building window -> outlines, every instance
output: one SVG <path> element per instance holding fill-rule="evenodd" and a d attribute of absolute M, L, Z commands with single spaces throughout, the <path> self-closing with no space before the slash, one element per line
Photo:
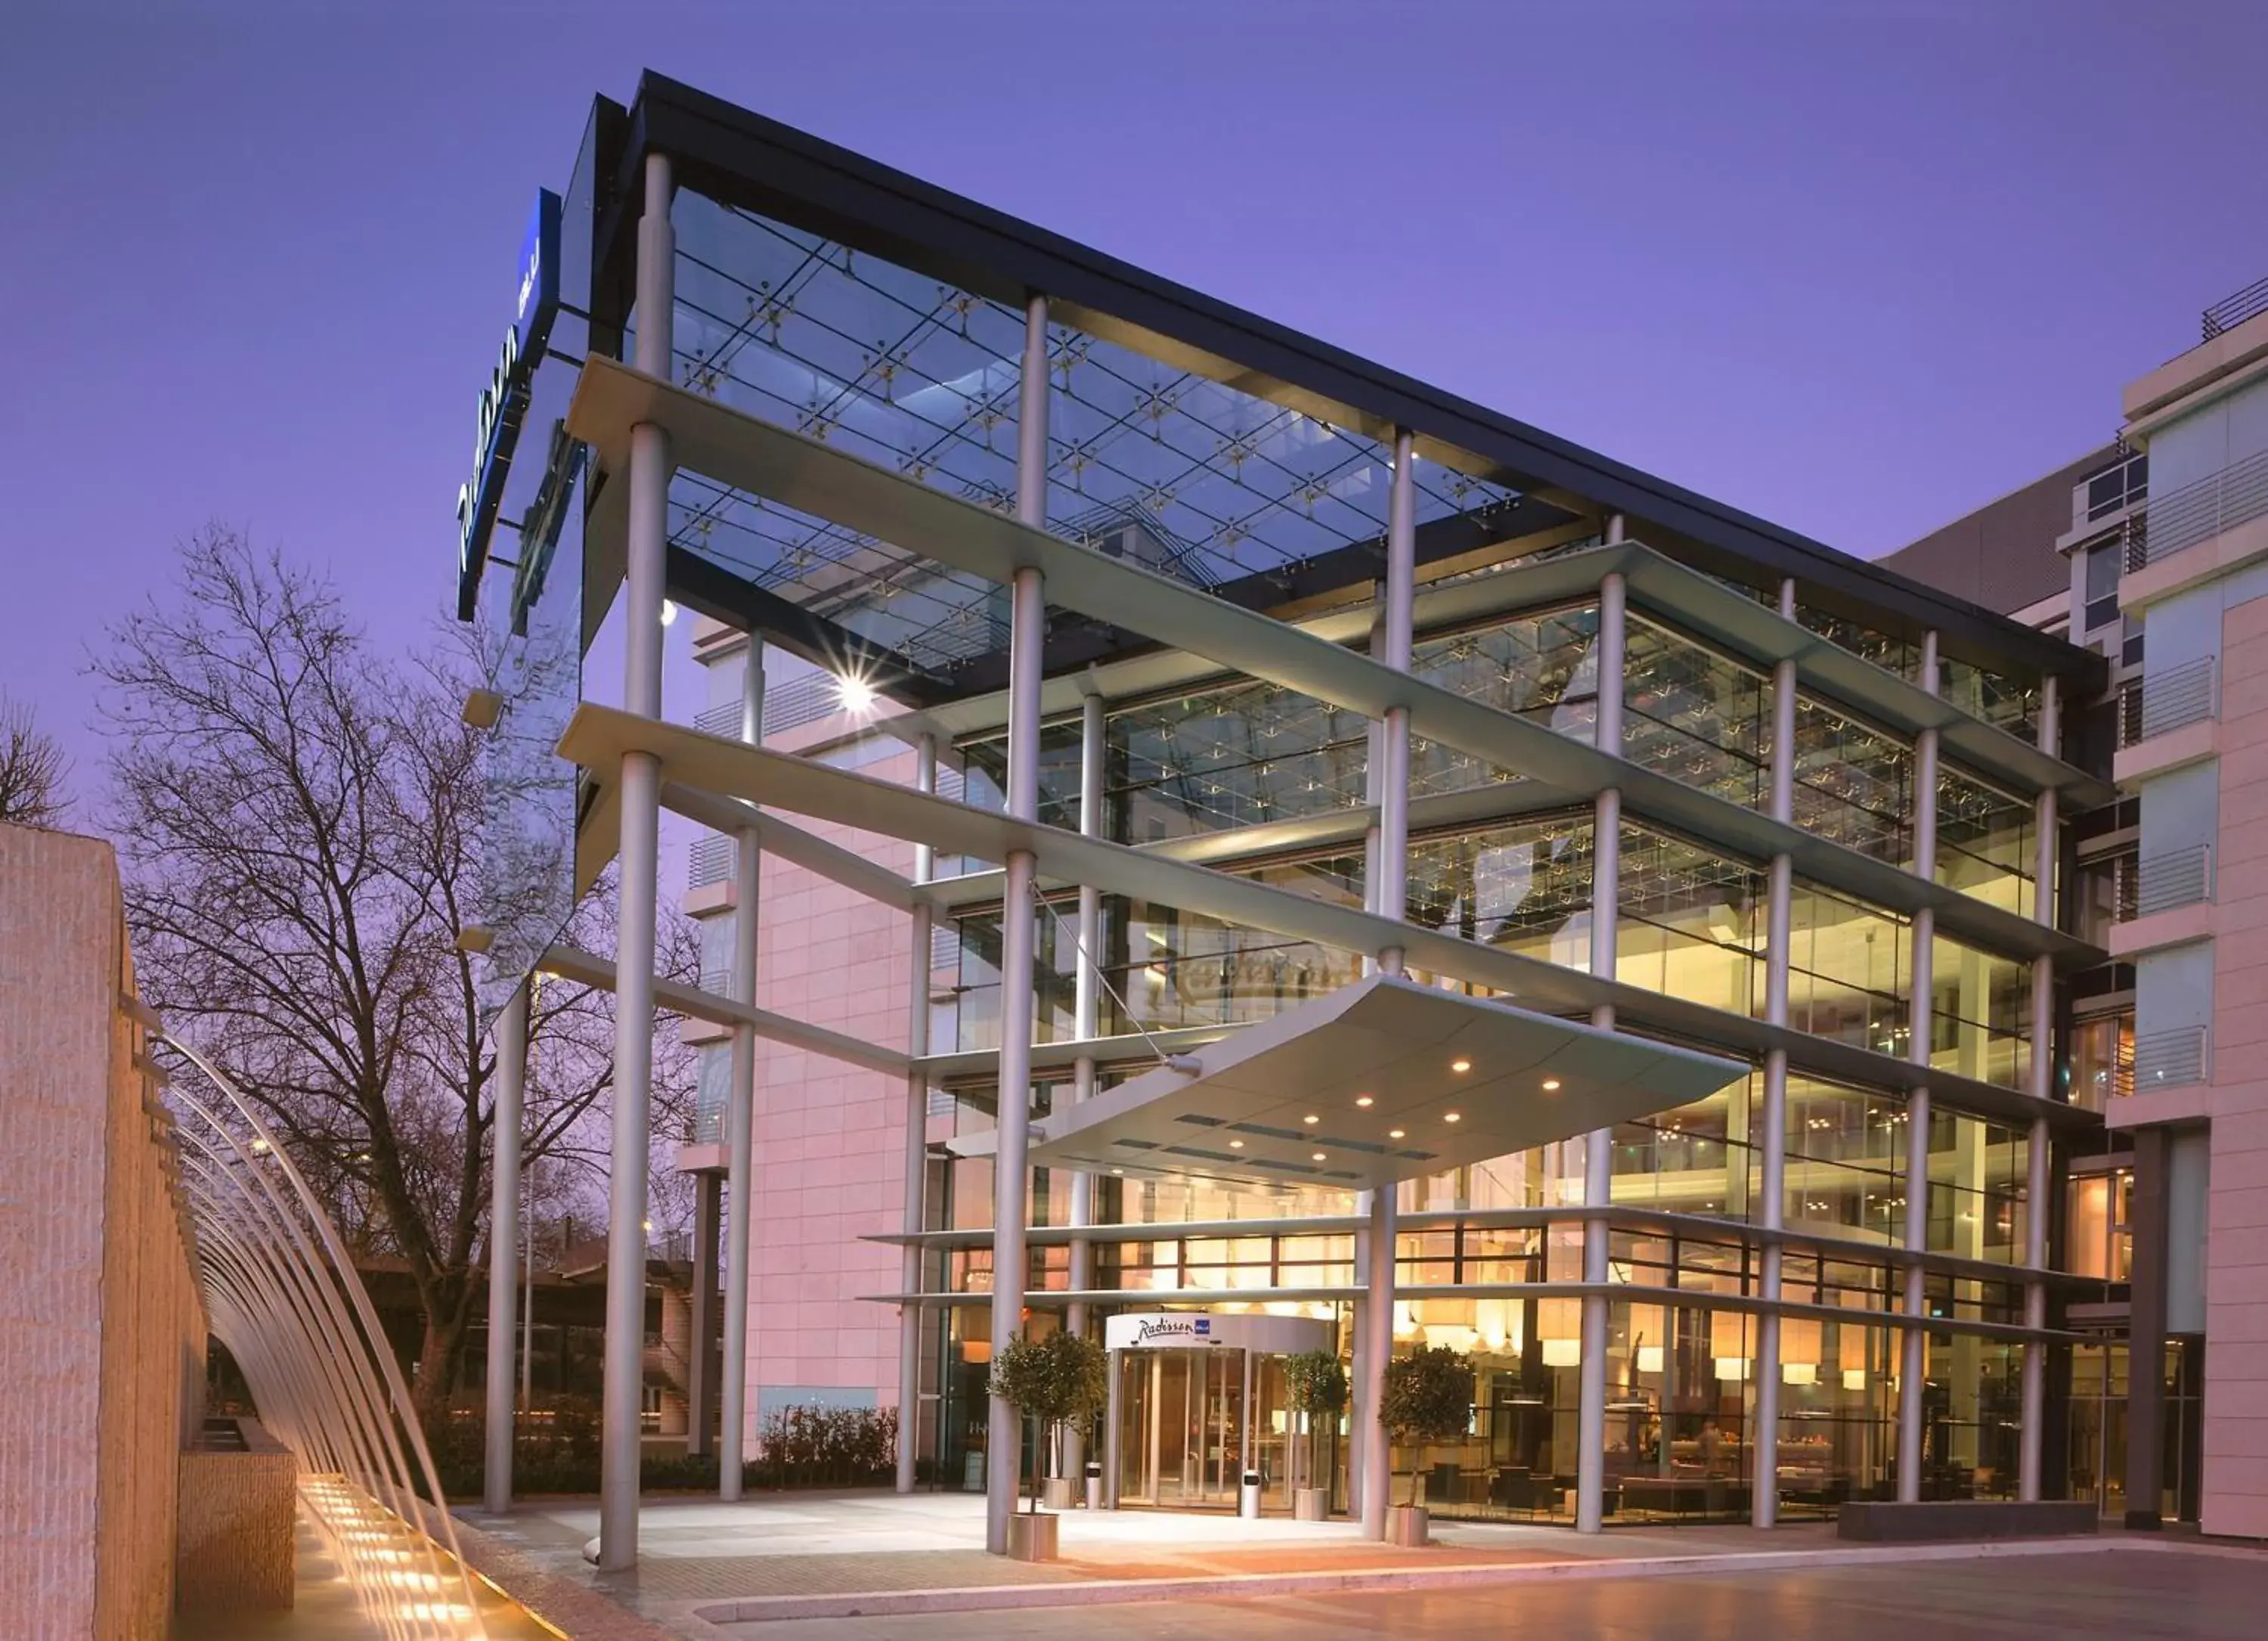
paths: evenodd
<path fill-rule="evenodd" d="M 2071 1077 L 2068 1098 L 2071 1104 L 2089 1111 L 2102 1112 L 2111 1100 L 2132 1095 L 2134 1083 L 2134 1017 L 2132 1009 L 2092 1016 L 2075 1022 L 2071 1033 Z"/>
<path fill-rule="evenodd" d="M 2035 806 L 2011 797 L 1976 780 L 1949 769 L 1941 769 L 1939 779 L 1936 882 L 2027 918 L 2033 916 L 2036 867 Z"/>
<path fill-rule="evenodd" d="M 2084 571 L 2084 598 L 2081 638 L 2116 624 L 2118 617 L 2117 593 L 2123 568 L 2124 544 L 2115 538 L 2091 545 L 2087 551 Z"/>
<path fill-rule="evenodd" d="M 1641 617 L 1628 620 L 1623 757 L 1744 807 L 1758 803 L 1769 792 L 1769 683 L 1764 677 Z"/>
<path fill-rule="evenodd" d="M 1891 864 L 1910 865 L 1912 765 L 1911 749 L 1816 702 L 1799 696 L 1795 714 L 1793 822 L 1802 830 Z"/>

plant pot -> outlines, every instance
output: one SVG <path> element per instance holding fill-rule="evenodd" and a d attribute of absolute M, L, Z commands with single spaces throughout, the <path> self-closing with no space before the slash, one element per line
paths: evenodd
<path fill-rule="evenodd" d="M 1423 1547 L 1428 1543 L 1428 1512 L 1424 1506 L 1389 1506 L 1388 1512 L 1387 1541 L 1403 1548 Z"/>
<path fill-rule="evenodd" d="M 1057 1559 L 1059 1517 L 1051 1513 L 1018 1512 L 1011 1518 L 1008 1550 L 1010 1558 L 1028 1562 L 1050 1562 Z"/>
<path fill-rule="evenodd" d="M 1304 1521 L 1322 1521 L 1330 1517 L 1330 1489 L 1319 1487 L 1303 1487 L 1293 1490 L 1293 1514 L 1295 1519 Z"/>
<path fill-rule="evenodd" d="M 1044 1507 L 1052 1511 L 1063 1511 L 1073 1508 L 1073 1481 L 1065 1477 L 1049 1477 L 1043 1482 L 1042 1500 Z"/>

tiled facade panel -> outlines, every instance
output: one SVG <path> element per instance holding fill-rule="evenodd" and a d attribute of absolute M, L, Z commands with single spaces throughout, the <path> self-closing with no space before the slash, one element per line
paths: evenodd
<path fill-rule="evenodd" d="M 2262 1069 L 2268 1047 L 2268 598 L 2232 606 L 2224 617 L 2221 752 L 2211 1138 L 2202 1526 L 2207 1534 L 2268 1538 L 2268 1077 Z"/>
<path fill-rule="evenodd" d="M 900 1251 L 862 1238 L 902 1229 L 905 1089 L 902 1080 L 760 1040 L 755 1121 L 755 1189 L 747 1404 L 752 1420 L 784 1389 L 834 1388 L 887 1407 L 896 1403 L 899 1327 L 895 1309 L 859 1301 L 900 1287 Z M 909 917 L 804 870 L 767 856 L 760 886 L 758 1005 L 880 1045 L 905 1046 L 909 987 Z M 912 874 L 912 846 L 850 829 L 799 820 L 796 823 L 902 876 Z M 863 774 L 911 784 L 911 752 L 864 767 Z"/>

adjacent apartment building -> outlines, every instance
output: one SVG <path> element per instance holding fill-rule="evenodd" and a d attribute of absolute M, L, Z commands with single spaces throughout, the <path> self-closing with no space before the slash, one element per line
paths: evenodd
<path fill-rule="evenodd" d="M 2073 828 L 2067 928 L 2106 949 L 2110 961 L 2069 979 L 2067 1098 L 2105 1116 L 2100 1149 L 2072 1157 L 2063 1203 L 2071 1268 L 2104 1282 L 2095 1301 L 2072 1305 L 2071 1326 L 2127 1342 L 2080 1357 L 2073 1417 L 2098 1419 L 2125 1457 L 2096 1484 L 2132 1520 L 2195 1520 L 2209 1534 L 2268 1537 L 2268 279 L 2205 311 L 2198 344 L 2125 387 L 2117 440 L 1889 558 L 1888 566 L 2006 611 L 2102 654 L 2111 687 L 2081 713 L 2073 755 L 2113 770 L 2120 796 Z"/>

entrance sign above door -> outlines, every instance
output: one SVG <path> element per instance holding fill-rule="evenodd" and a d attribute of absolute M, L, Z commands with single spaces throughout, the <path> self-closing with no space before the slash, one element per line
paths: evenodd
<path fill-rule="evenodd" d="M 1104 1334 L 1107 1350 L 1220 1349 L 1244 1349 L 1265 1355 L 1289 1355 L 1334 1347 L 1336 1331 L 1332 1322 L 1310 1317 L 1247 1312 L 1145 1312 L 1123 1313 L 1106 1319 Z"/>

